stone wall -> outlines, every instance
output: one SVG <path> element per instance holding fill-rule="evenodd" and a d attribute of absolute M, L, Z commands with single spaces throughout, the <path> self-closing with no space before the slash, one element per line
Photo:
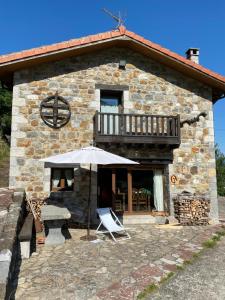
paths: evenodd
<path fill-rule="evenodd" d="M 214 147 L 213 116 L 211 94 L 211 88 L 142 55 L 127 49 L 113 48 L 77 57 L 73 57 L 53 63 L 47 63 L 28 69 L 16 72 L 14 78 L 13 100 L 10 181 L 10 186 L 24 187 L 30 197 L 44 197 L 49 194 L 50 180 L 50 171 L 44 168 L 38 159 L 80 148 L 82 146 L 88 146 L 93 139 L 93 123 L 92 119 L 96 110 L 100 108 L 100 93 L 96 85 L 102 84 L 111 85 L 125 85 L 129 88 L 124 95 L 124 111 L 129 113 L 175 115 L 180 114 L 181 120 L 189 119 L 204 111 L 208 114 L 206 118 L 201 117 L 198 123 L 190 125 L 185 124 L 181 131 L 181 146 L 173 152 L 174 158 L 173 163 L 169 167 L 169 176 L 176 175 L 177 179 L 176 183 L 170 186 L 170 198 L 183 190 L 187 190 L 193 193 L 205 193 L 211 198 L 211 218 L 218 218 L 215 168 Z M 70 122 L 62 128 L 57 130 L 52 129 L 45 125 L 39 114 L 40 102 L 46 97 L 52 95 L 57 91 L 62 96 L 66 98 L 70 104 L 72 113 Z M 87 185 L 84 177 L 75 184 L 78 194 L 82 191 L 82 198 L 87 199 L 87 189 L 81 188 Z M 127 63 L 125 71 L 118 69 L 118 60 L 126 58 Z M 93 179 L 95 183 L 93 187 L 93 200 L 96 200 L 96 174 Z M 137 150 L 135 156 L 140 158 L 140 149 L 143 154 L 143 145 Z M 149 150 L 145 149 L 145 157 L 149 155 Z M 129 152 L 124 155 L 130 156 Z M 119 145 L 117 149 L 124 146 Z M 132 147 L 129 148 L 132 153 Z"/>
<path fill-rule="evenodd" d="M 18 266 L 18 259 L 20 259 L 20 250 L 17 238 L 17 236 L 22 226 L 25 209 L 24 202 L 24 192 L 16 192 L 12 190 L 0 189 L 0 299 L 5 299 L 7 294 L 9 295 L 11 280 L 15 269 L 16 263 Z"/>

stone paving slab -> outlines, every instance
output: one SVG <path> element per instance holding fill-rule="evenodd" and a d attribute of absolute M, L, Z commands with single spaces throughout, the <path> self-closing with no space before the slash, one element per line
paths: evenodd
<path fill-rule="evenodd" d="M 177 226 L 131 225 L 129 230 L 132 239 L 115 243 L 108 239 L 96 244 L 80 240 L 80 237 L 86 234 L 86 230 L 70 229 L 71 239 L 67 239 L 65 244 L 58 246 L 39 246 L 36 253 L 28 260 L 23 260 L 21 266 L 18 262 L 18 270 L 19 276 L 15 279 L 14 283 L 16 290 L 15 299 L 36 299 L 40 300 L 63 299 L 88 300 L 108 299 L 127 300 L 136 299 L 137 294 L 152 282 L 157 283 L 168 273 L 172 271 L 185 260 L 190 258 L 193 254 L 201 249 L 201 243 L 211 237 L 213 233 L 219 230 L 220 226 L 188 227 Z"/>
<path fill-rule="evenodd" d="M 225 271 L 224 264 L 225 266 L 225 238 L 223 237 L 213 249 L 209 249 L 203 252 L 201 256 L 192 264 L 185 267 L 185 269 L 178 273 L 174 276 L 167 282 L 160 287 L 157 291 L 148 295 L 145 300 L 166 300 L 183 299 L 200 300 L 204 299 L 209 300 L 225 300 L 225 284 L 224 286 Z"/>

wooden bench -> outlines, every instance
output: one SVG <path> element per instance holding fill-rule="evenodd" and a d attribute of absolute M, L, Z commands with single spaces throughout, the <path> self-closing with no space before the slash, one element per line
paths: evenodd
<path fill-rule="evenodd" d="M 20 242 L 21 256 L 23 258 L 29 258 L 30 256 L 31 242 L 33 230 L 34 219 L 32 214 L 28 214 L 25 219 L 24 223 L 18 236 L 19 242 Z"/>

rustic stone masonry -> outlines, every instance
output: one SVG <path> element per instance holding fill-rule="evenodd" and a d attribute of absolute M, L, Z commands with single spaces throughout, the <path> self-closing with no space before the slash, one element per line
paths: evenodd
<path fill-rule="evenodd" d="M 7 295 L 9 296 L 11 280 L 17 260 L 20 254 L 20 250 L 19 245 L 17 239 L 17 234 L 19 233 L 23 220 L 25 208 L 24 201 L 24 192 L 15 191 L 6 189 L 0 189 L 0 299 L 5 299 Z"/>
<path fill-rule="evenodd" d="M 23 187 L 29 197 L 40 198 L 48 197 L 50 192 L 50 170 L 45 168 L 39 159 L 52 155 L 65 152 L 89 145 L 93 140 L 93 118 L 95 111 L 100 109 L 100 84 L 107 85 L 128 86 L 128 90 L 124 92 L 124 113 L 172 115 L 180 115 L 181 121 L 194 118 L 202 112 L 207 112 L 207 117 L 201 116 L 198 122 L 190 125 L 185 124 L 181 130 L 181 144 L 179 148 L 171 150 L 173 158 L 168 166 L 168 182 L 173 174 L 177 177 L 176 182 L 170 184 L 169 196 L 171 209 L 170 213 L 173 214 L 172 198 L 185 189 L 193 193 L 206 193 L 211 201 L 210 218 L 218 220 L 214 142 L 212 99 L 212 92 L 210 87 L 205 85 L 151 59 L 129 49 L 113 48 L 41 65 L 15 72 L 13 94 L 12 126 L 10 165 L 10 187 Z M 57 92 L 69 102 L 71 110 L 71 118 L 67 125 L 59 129 L 53 129 L 47 126 L 40 117 L 40 104 L 43 99 Z M 126 152 L 124 145 L 113 146 L 108 145 L 105 150 L 125 153 L 126 157 L 137 159 L 142 157 L 154 159 L 152 152 L 159 153 L 168 151 L 162 147 L 156 151 L 141 144 L 137 150 L 133 145 L 128 146 Z M 74 197 L 78 203 L 84 203 L 88 197 L 88 189 L 87 166 L 83 165 L 75 170 L 75 183 Z M 93 212 L 97 204 L 97 168 L 92 173 L 92 194 Z M 126 69 L 121 71 L 118 67 L 118 60 L 126 57 Z"/>
<path fill-rule="evenodd" d="M 179 194 L 173 199 L 174 203 L 174 208 L 175 216 L 182 225 L 205 225 L 209 224 L 210 201 L 210 200 L 203 196 L 197 195 L 193 195 L 189 193 L 184 192 L 180 194 Z"/>

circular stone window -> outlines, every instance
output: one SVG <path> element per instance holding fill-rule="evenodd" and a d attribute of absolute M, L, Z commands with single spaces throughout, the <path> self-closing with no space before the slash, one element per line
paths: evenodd
<path fill-rule="evenodd" d="M 67 124 L 70 119 L 71 113 L 69 104 L 66 99 L 60 96 L 57 93 L 53 96 L 48 97 L 41 102 L 40 109 L 40 113 L 41 117 L 45 124 L 52 128 L 53 128 L 57 129 L 62 127 Z"/>

